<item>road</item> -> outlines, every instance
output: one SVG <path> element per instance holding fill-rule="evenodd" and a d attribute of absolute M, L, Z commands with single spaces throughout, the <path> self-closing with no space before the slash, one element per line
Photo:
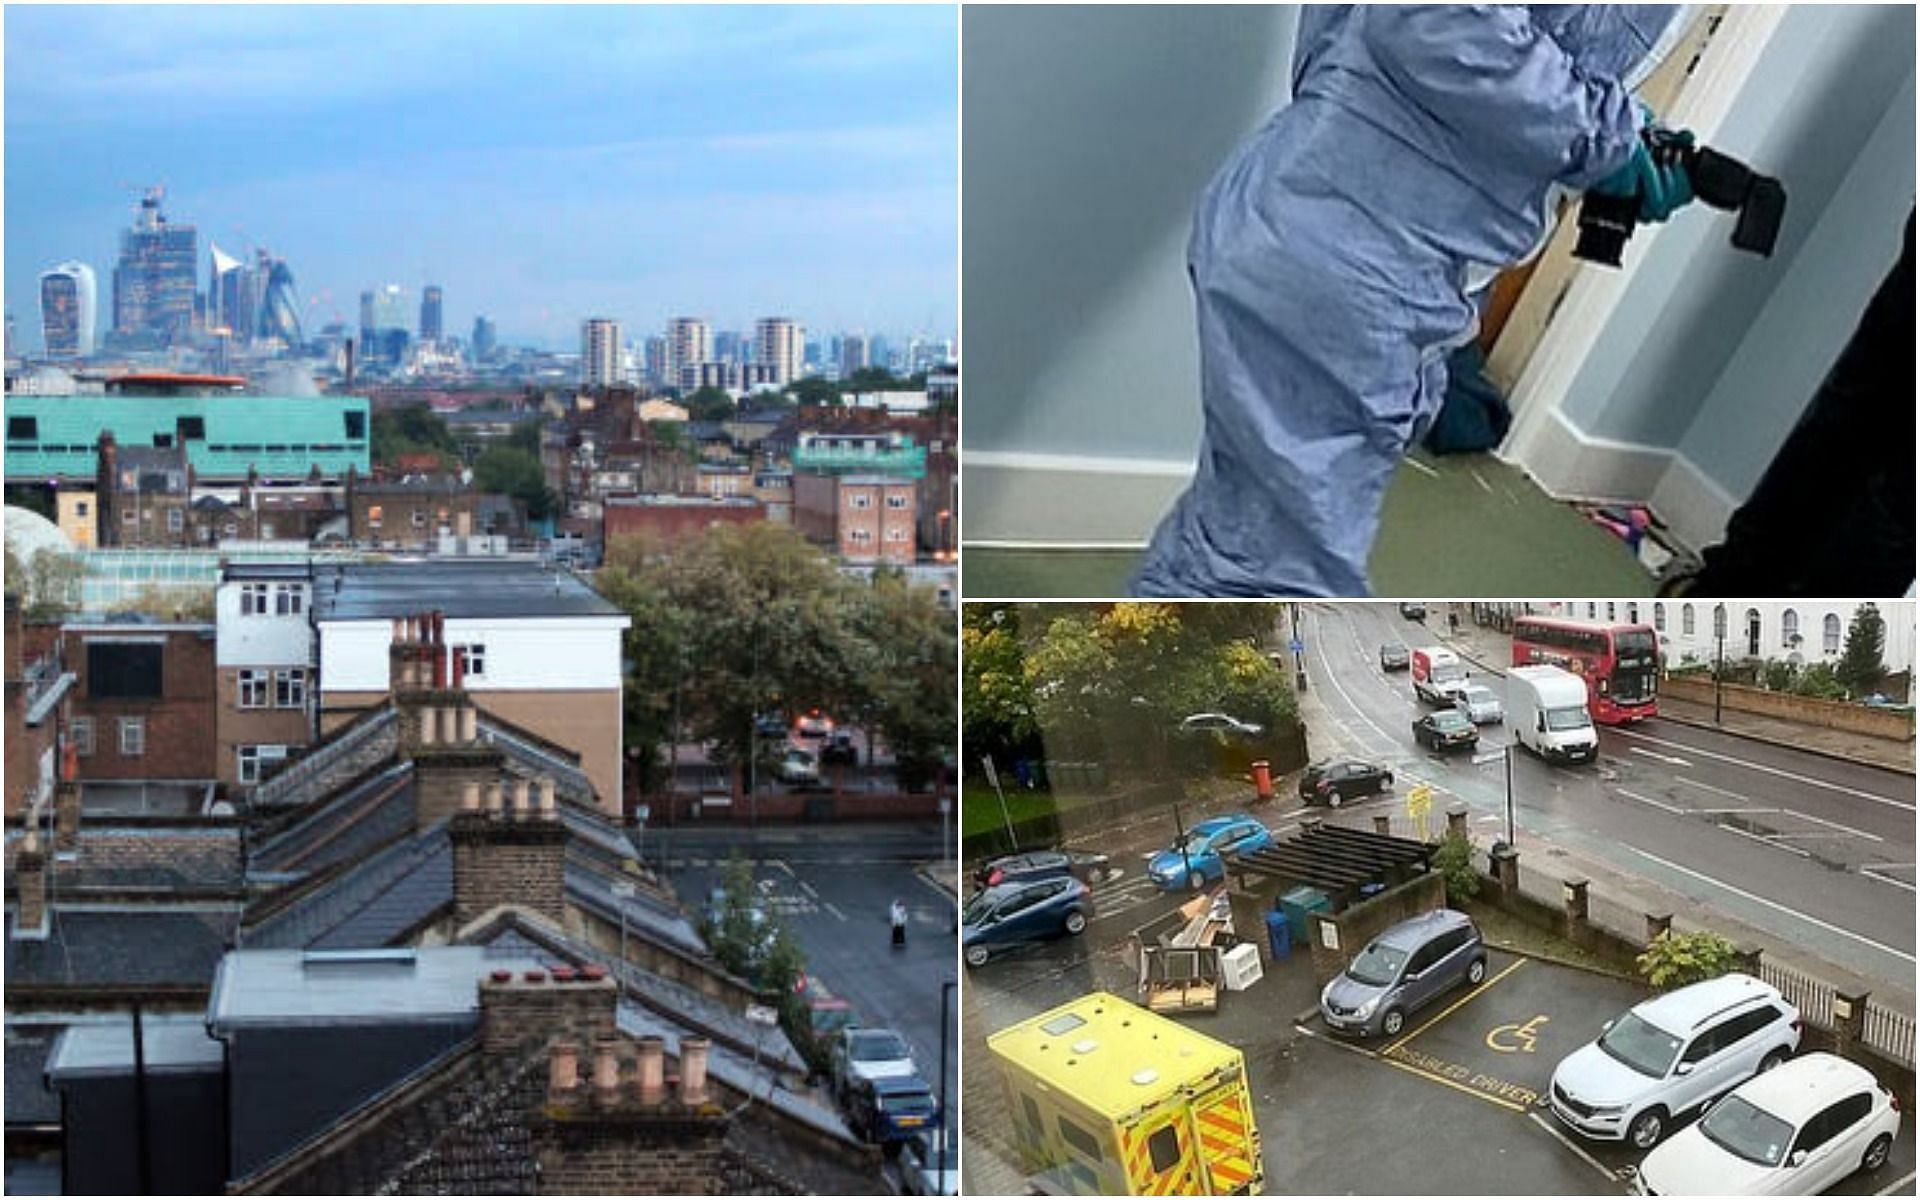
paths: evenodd
<path fill-rule="evenodd" d="M 1716 924 L 1760 944 L 1769 955 L 1808 969 L 1844 987 L 1864 987 L 1889 1006 L 1913 1012 L 1915 959 L 1915 809 L 1912 777 L 1654 718 L 1633 728 L 1602 728 L 1600 761 L 1593 766 L 1561 768 L 1516 750 L 1512 758 L 1514 811 L 1523 870 L 1542 853 L 1561 861 L 1549 870 L 1589 876 L 1596 894 L 1617 888 L 1637 912 L 1672 911 L 1696 922 L 1710 912 Z M 1315 754 L 1350 753 L 1390 764 L 1403 783 L 1428 782 L 1444 793 L 1438 804 L 1465 801 L 1481 845 L 1505 833 L 1506 790 L 1502 760 L 1489 754 L 1508 740 L 1504 725 L 1483 728 L 1480 765 L 1464 754 L 1444 759 L 1412 743 L 1409 723 L 1427 708 L 1414 699 L 1406 672 L 1382 673 L 1377 656 L 1381 643 L 1429 644 L 1439 639 L 1386 605 L 1314 605 L 1302 612 L 1311 699 L 1303 704 Z M 1504 695 L 1505 678 L 1473 669 L 1474 680 Z"/>
<path fill-rule="evenodd" d="M 755 879 L 770 908 L 783 918 L 806 955 L 808 973 L 851 1004 L 861 1023 L 895 1029 L 911 1044 L 924 1077 L 934 1083 L 940 1062 L 942 985 L 957 973 L 956 907 L 950 895 L 920 872 L 920 868 L 941 858 L 942 831 L 911 826 L 826 825 L 745 830 L 686 829 L 649 832 L 647 858 L 661 864 L 688 911 L 697 911 L 734 853 L 754 864 Z M 895 896 L 907 902 L 910 915 L 908 945 L 902 950 L 891 949 L 888 908 Z M 948 1042 L 948 1096 L 959 1096 L 958 1053 Z"/>

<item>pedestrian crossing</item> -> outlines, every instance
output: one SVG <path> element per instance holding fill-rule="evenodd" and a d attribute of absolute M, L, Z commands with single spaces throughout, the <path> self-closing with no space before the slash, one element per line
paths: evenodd
<path fill-rule="evenodd" d="M 1092 886 L 1095 916 L 1102 918 L 1112 917 L 1153 903 L 1167 896 L 1143 871 L 1123 868 Z"/>

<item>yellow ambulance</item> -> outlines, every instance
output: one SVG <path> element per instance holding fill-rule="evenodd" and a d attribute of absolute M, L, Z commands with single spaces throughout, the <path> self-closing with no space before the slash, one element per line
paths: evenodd
<path fill-rule="evenodd" d="M 1033 1186 L 1043 1193 L 1093 1195 L 1229 1195 L 1258 1193 L 1262 1180 L 1259 1140 L 1241 1051 L 1113 995 L 1096 992 L 998 1032 L 987 1039 L 1008 1091 L 1016 1144 Z"/>

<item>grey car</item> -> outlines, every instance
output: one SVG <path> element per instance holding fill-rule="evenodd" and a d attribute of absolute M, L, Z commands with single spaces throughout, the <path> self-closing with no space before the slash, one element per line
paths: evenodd
<path fill-rule="evenodd" d="M 1340 975 L 1326 985 L 1319 1000 L 1322 1018 L 1332 1031 L 1362 1037 L 1397 1037 L 1410 1015 L 1463 982 L 1477 986 L 1486 977 L 1487 957 L 1479 931 L 1465 914 L 1440 908 L 1392 926 L 1373 939 Z"/>

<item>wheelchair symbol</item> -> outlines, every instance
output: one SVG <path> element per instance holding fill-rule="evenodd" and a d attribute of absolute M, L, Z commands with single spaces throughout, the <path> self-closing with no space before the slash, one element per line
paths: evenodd
<path fill-rule="evenodd" d="M 1484 1039 L 1488 1047 L 1496 1052 L 1509 1053 L 1531 1053 L 1535 1052 L 1539 1026 L 1547 1022 L 1549 1018 L 1544 1015 L 1537 1015 L 1526 1022 L 1503 1024 L 1492 1029 Z"/>

